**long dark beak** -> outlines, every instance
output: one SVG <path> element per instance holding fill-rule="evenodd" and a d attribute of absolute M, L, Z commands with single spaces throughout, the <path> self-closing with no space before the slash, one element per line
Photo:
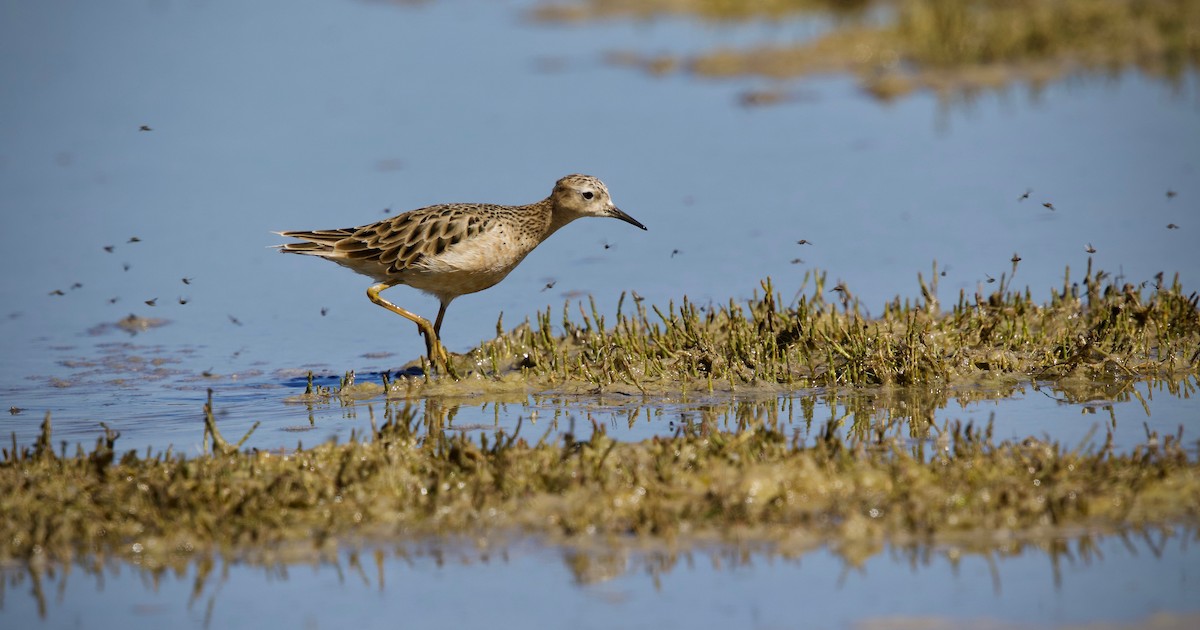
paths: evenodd
<path fill-rule="evenodd" d="M 609 215 L 614 218 L 616 218 L 631 224 L 643 230 L 647 230 L 647 228 L 641 223 L 615 206 L 609 207 Z"/>

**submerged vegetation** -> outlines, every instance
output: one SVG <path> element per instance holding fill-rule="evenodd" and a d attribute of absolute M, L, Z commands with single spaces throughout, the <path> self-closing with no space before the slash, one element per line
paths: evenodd
<path fill-rule="evenodd" d="M 815 38 L 736 49 L 712 50 L 685 58 L 669 55 L 646 57 L 635 53 L 618 55 L 616 59 L 660 73 L 683 69 L 705 77 L 756 75 L 782 79 L 826 73 L 848 73 L 857 76 L 864 89 L 880 99 L 892 99 L 917 89 L 930 89 L 947 98 L 1024 82 L 1036 86 L 1077 72 L 1108 74 L 1131 68 L 1177 81 L 1185 72 L 1200 66 L 1200 2 L 1193 0 L 969 0 L 767 0 L 747 2 L 712 0 L 657 0 L 633 3 L 624 0 L 589 0 L 585 2 L 544 4 L 533 15 L 544 21 L 564 21 L 611 17 L 648 17 L 661 14 L 692 15 L 711 21 L 760 19 L 779 20 L 794 16 L 834 16 L 834 27 Z"/>

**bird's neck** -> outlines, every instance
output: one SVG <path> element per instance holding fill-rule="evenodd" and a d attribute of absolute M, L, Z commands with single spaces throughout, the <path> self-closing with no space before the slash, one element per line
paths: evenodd
<path fill-rule="evenodd" d="M 547 238 L 559 229 L 579 217 L 579 215 L 556 208 L 550 198 L 538 203 L 548 217 L 543 239 Z"/>

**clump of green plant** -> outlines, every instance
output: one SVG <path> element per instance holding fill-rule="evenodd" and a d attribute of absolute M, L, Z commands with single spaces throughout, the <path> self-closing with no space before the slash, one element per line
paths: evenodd
<path fill-rule="evenodd" d="M 920 275 L 921 299 L 889 302 L 880 318 L 868 318 L 844 284 L 829 290 L 823 273 L 805 276 L 812 292 L 802 291 L 788 304 L 767 279 L 749 302 L 700 307 L 686 298 L 663 309 L 636 301 L 632 313 L 626 311 L 622 294 L 612 326 L 593 304 L 573 319 L 569 302 L 563 309 L 559 333 L 555 332 L 552 309 L 539 313 L 533 326 L 527 322 L 456 358 L 458 369 L 471 383 L 519 376 L 522 383 L 579 384 L 595 387 L 625 386 L 648 392 L 783 387 L 893 385 L 964 382 L 982 378 L 1011 382 L 1081 378 L 1099 381 L 1200 373 L 1200 314 L 1197 294 L 1186 295 L 1177 278 L 1169 285 L 1117 285 L 1107 273 L 1092 270 L 1090 264 L 1080 284 L 1071 282 L 1069 268 L 1062 288 L 1051 293 L 1048 303 L 1036 303 L 1029 290 L 1013 290 L 1007 273 L 991 293 L 961 294 L 947 311 L 938 300 L 936 264 L 929 283 Z"/>
<path fill-rule="evenodd" d="M 0 450 L 0 560 L 57 561 L 115 556 L 135 559 L 144 567 L 164 566 L 202 550 L 235 552 L 298 544 L 317 551 L 343 540 L 412 540 L 429 536 L 524 533 L 556 540 L 631 538 L 685 543 L 690 540 L 826 540 L 852 559 L 875 553 L 886 539 L 932 541 L 975 533 L 1066 527 L 1105 530 L 1157 525 L 1194 525 L 1200 514 L 1200 464 L 1177 435 L 1148 434 L 1146 443 L 1120 454 L 1110 444 L 1073 448 L 1035 439 L 995 442 L 990 428 L 954 422 L 940 428 L 937 440 L 912 443 L 902 431 L 881 426 L 848 433 L 832 421 L 806 441 L 786 434 L 771 416 L 747 417 L 726 432 L 707 425 L 681 427 L 677 435 L 620 443 L 595 424 L 586 440 L 568 433 L 530 443 L 517 430 L 476 437 L 439 431 L 407 406 L 389 405 L 382 426 L 372 421 L 370 434 L 293 451 L 244 451 L 226 443 L 203 456 L 116 454 L 117 434 L 107 429 L 91 452 L 54 453 L 49 415 L 35 445 Z"/>

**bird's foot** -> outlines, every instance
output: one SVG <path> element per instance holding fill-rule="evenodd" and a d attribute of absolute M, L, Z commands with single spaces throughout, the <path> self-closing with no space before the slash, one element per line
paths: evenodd
<path fill-rule="evenodd" d="M 426 335 L 427 355 L 428 359 L 433 370 L 440 373 L 447 374 L 456 381 L 459 378 L 451 363 L 449 354 L 439 339 L 435 336 Z"/>

